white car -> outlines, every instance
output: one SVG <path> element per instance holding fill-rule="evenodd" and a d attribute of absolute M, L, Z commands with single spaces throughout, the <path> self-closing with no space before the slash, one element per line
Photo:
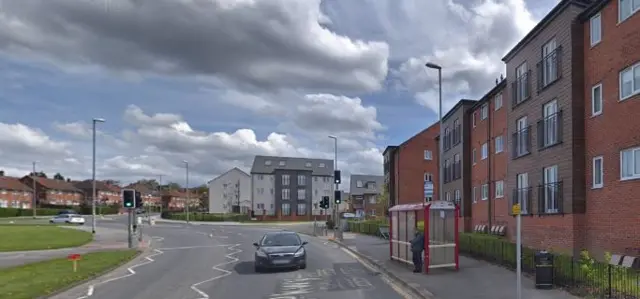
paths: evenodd
<path fill-rule="evenodd" d="M 67 214 L 62 214 L 54 217 L 48 222 L 53 223 L 51 224 L 57 223 L 76 224 L 81 225 L 85 224 L 85 219 L 81 215 Z"/>

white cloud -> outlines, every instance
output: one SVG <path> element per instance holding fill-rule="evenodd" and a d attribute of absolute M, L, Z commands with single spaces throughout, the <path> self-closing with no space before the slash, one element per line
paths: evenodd
<path fill-rule="evenodd" d="M 55 122 L 53 125 L 55 129 L 61 132 L 74 136 L 83 138 L 90 137 L 92 133 L 92 128 L 87 125 L 86 123 L 80 122 L 63 123 Z"/>

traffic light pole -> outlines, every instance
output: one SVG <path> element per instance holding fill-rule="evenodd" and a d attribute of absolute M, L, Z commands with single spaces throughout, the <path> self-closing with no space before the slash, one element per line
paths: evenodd
<path fill-rule="evenodd" d="M 128 246 L 131 250 L 134 246 L 133 245 L 133 232 L 132 228 L 133 224 L 132 218 L 133 214 L 133 209 L 129 208 L 128 209 Z"/>

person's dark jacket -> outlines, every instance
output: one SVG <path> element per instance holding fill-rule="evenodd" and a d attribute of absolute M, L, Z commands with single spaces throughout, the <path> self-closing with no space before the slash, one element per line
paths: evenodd
<path fill-rule="evenodd" d="M 422 233 L 418 233 L 411 241 L 411 248 L 412 252 L 422 252 L 424 249 L 424 241 L 425 243 L 424 234 Z"/>

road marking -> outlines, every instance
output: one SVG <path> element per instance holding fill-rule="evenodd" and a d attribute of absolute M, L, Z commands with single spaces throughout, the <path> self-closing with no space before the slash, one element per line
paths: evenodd
<path fill-rule="evenodd" d="M 177 250 L 188 249 L 207 248 L 223 247 L 227 246 L 231 246 L 231 244 L 220 244 L 218 245 L 210 245 L 192 246 L 179 247 L 165 248 L 158 248 L 163 251 Z"/>
<path fill-rule="evenodd" d="M 215 237 L 216 238 L 229 238 L 229 236 L 225 236 L 215 235 L 209 233 L 203 232 L 196 232 L 194 233 L 201 234 L 207 236 L 209 236 L 211 238 Z"/>
<path fill-rule="evenodd" d="M 223 274 L 216 276 L 200 282 L 196 283 L 191 286 L 191 289 L 198 293 L 202 297 L 197 299 L 210 299 L 209 295 L 198 288 L 198 286 L 205 283 L 210 282 L 223 278 L 232 274 L 232 272 L 225 269 L 219 268 L 221 267 L 230 264 L 238 262 L 240 260 L 234 256 L 244 251 L 240 249 L 235 249 L 236 250 L 225 255 L 226 259 L 227 258 L 231 260 L 220 264 L 218 264 L 213 266 L 212 269 L 217 270 L 223 272 Z M 228 247 L 227 250 L 232 250 L 236 247 L 240 246 L 242 244 L 236 244 Z"/>

